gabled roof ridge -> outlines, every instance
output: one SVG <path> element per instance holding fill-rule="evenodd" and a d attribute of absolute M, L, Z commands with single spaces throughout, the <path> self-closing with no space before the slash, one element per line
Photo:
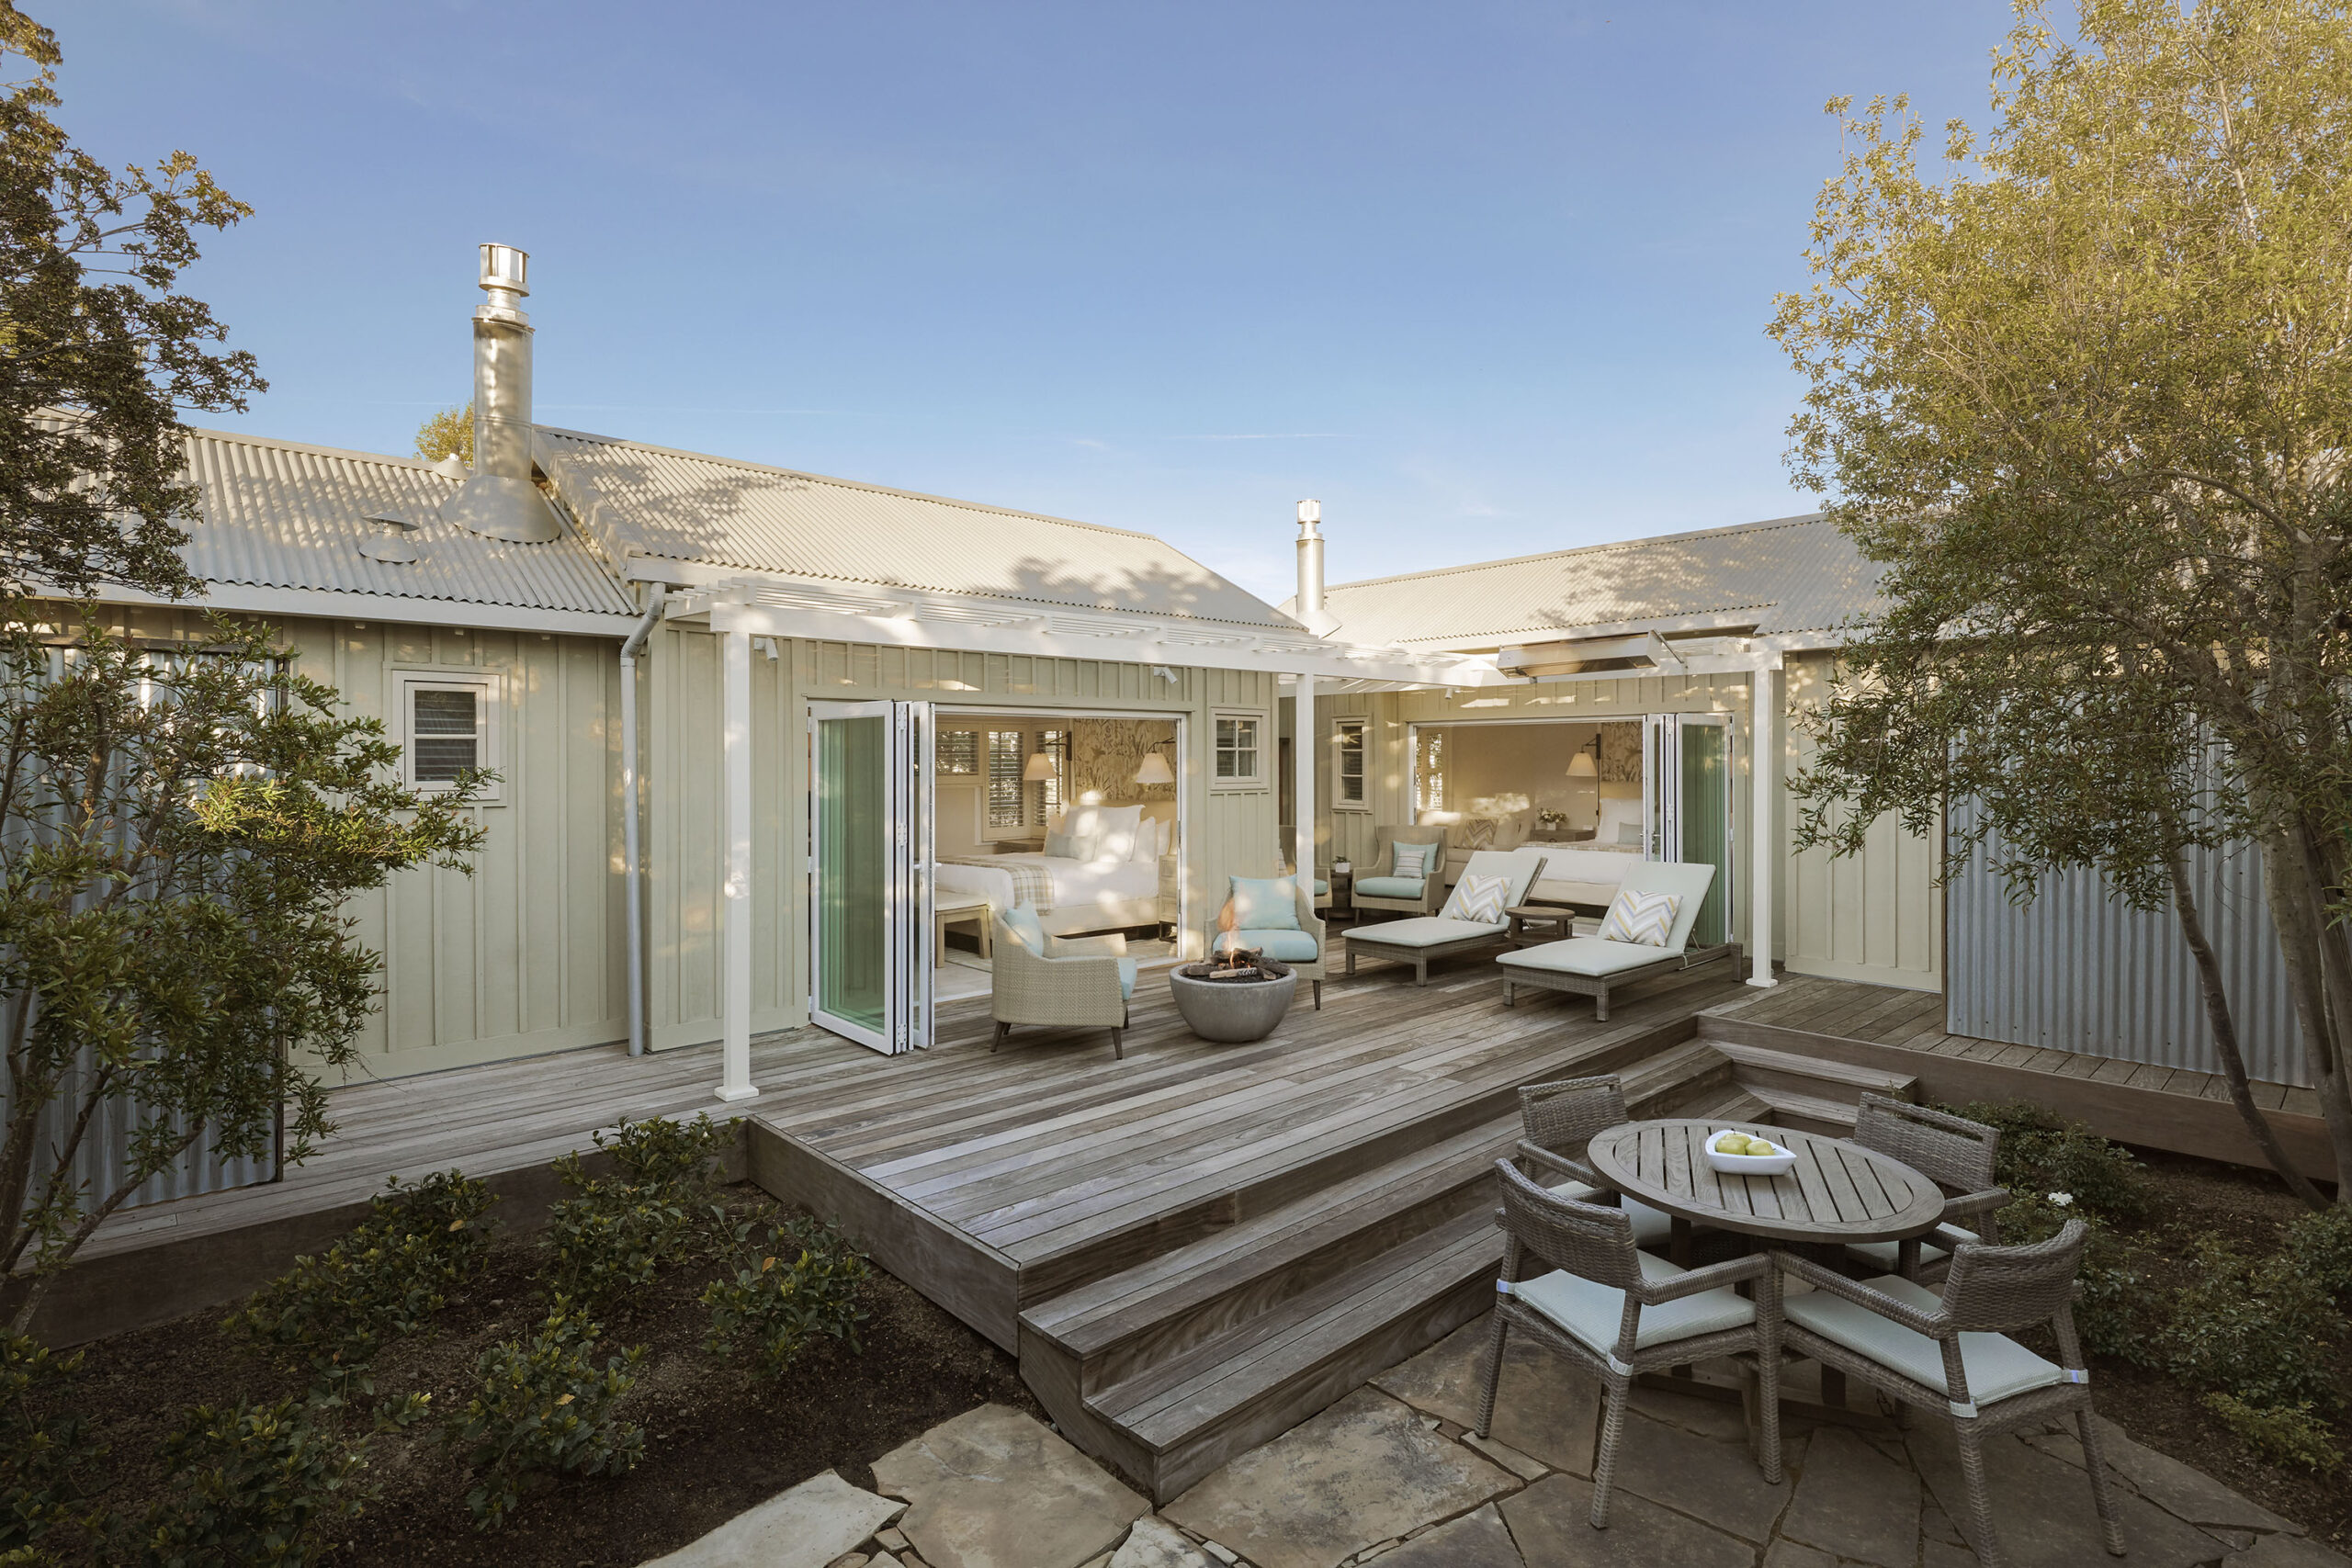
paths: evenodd
<path fill-rule="evenodd" d="M 1550 551 L 1331 584 L 1326 592 L 1462 575 L 1481 570 L 1635 550 L 1654 546 L 1712 537 L 1791 529 L 1824 521 L 1824 514 L 1819 512 L 1737 525 L 1601 543 Z"/>
<path fill-rule="evenodd" d="M 644 451 L 865 491 L 960 508 L 964 510 L 1033 520 L 1127 537 L 1148 539 L 1165 544 L 1169 541 L 1148 532 L 926 492 L 917 491 L 713 454 L 665 446 L 632 439 L 541 424 L 534 427 L 548 434 Z"/>

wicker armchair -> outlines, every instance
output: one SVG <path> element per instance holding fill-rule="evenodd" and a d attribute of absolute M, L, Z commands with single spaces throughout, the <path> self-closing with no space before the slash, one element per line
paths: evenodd
<path fill-rule="evenodd" d="M 1615 1465 L 1634 1378 L 1717 1356 L 1745 1355 L 1754 1358 L 1747 1405 L 1758 1460 L 1769 1483 L 1781 1482 L 1778 1371 L 1781 1359 L 1779 1280 L 1770 1256 L 1762 1254 L 1690 1271 L 1635 1248 L 1630 1219 L 1622 1212 L 1554 1195 L 1499 1160 L 1506 1248 L 1476 1429 L 1481 1438 L 1490 1434 L 1508 1334 L 1516 1328 L 1594 1374 L 1605 1384 L 1606 1398 L 1589 1519 L 1594 1529 L 1606 1529 Z M 1752 1280 L 1755 1299 L 1742 1298 L 1733 1286 Z"/>
<path fill-rule="evenodd" d="M 1616 1075 L 1524 1086 L 1520 1089 L 1524 1134 L 1516 1150 L 1529 1174 L 1554 1194 L 1586 1202 L 1605 1204 L 1612 1194 L 1584 1159 L 1592 1136 L 1632 1120 Z M 1636 1246 L 1653 1247 L 1671 1239 L 1671 1216 L 1631 1199 L 1620 1199 L 1617 1205 L 1631 1218 Z"/>
<path fill-rule="evenodd" d="M 1374 871 L 1368 874 L 1359 872 L 1352 886 L 1351 903 L 1356 910 L 1381 909 L 1410 916 L 1433 915 L 1445 902 L 1444 869 L 1446 829 L 1442 826 L 1382 826 L 1375 829 Z M 1435 847 L 1418 897 L 1402 897 L 1365 891 L 1365 885 L 1394 874 L 1395 859 L 1392 847 L 1396 842 L 1426 843 Z"/>
<path fill-rule="evenodd" d="M 1000 916 L 993 916 L 991 970 L 993 1032 L 991 1053 L 1001 1046 L 1014 1025 L 1109 1028 L 1115 1058 L 1124 1058 L 1123 1034 L 1128 1020 L 1127 1000 L 1134 983 L 1134 962 L 1125 957 L 1125 937 L 1115 933 L 1088 937 L 1046 937 L 1044 953 L 1038 952 L 1024 934 Z"/>
<path fill-rule="evenodd" d="M 1941 1294 L 1892 1274 L 1859 1283 L 1802 1257 L 1779 1253 L 1780 1268 L 1816 1287 L 1786 1302 L 1784 1337 L 1788 1350 L 1863 1380 L 1898 1402 L 1948 1416 L 1954 1424 L 1970 1517 L 1962 1522 L 1982 1562 L 1998 1568 L 2008 1562 L 1997 1540 L 1984 1472 L 1982 1444 L 1988 1436 L 2073 1412 L 2108 1552 L 2120 1556 L 2126 1551 L 2093 1416 L 2087 1375 L 2070 1310 L 2087 1229 L 2081 1220 L 2070 1220 L 2058 1235 L 2035 1245 L 2007 1247 L 1965 1242 L 1955 1248 Z M 2053 1364 L 2007 1337 L 2009 1333 L 2046 1324 L 2052 1329 L 2060 1359 Z"/>
<path fill-rule="evenodd" d="M 1289 967 L 1300 977 L 1310 981 L 1314 1007 L 1319 1011 L 1324 981 L 1327 976 L 1327 925 L 1316 909 L 1316 896 L 1291 873 L 1283 873 L 1294 879 L 1295 931 L 1273 931 L 1219 930 L 1212 945 L 1212 953 L 1221 953 L 1230 948 L 1261 949 L 1266 956 Z M 1295 935 L 1312 939 L 1313 955 L 1297 957 L 1298 946 L 1284 940 Z M 1227 907 L 1233 902 L 1229 878 Z"/>
<path fill-rule="evenodd" d="M 1875 1270 L 1918 1281 L 1924 1266 L 1944 1258 L 1962 1242 L 1997 1242 L 1997 1210 L 2010 1201 L 2009 1191 L 1995 1185 L 1995 1166 L 2000 1134 L 1996 1129 L 1960 1117 L 1867 1091 L 1861 1094 L 1853 1142 L 1907 1164 L 1951 1193 L 1932 1243 L 1917 1238 L 1847 1245 L 1847 1257 Z M 1973 1219 L 1975 1230 L 1956 1223 Z"/>

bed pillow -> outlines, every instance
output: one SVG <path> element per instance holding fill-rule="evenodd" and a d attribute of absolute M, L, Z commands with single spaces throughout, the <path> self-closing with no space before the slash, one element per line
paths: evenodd
<path fill-rule="evenodd" d="M 1682 897 L 1672 893 L 1642 893 L 1621 888 L 1611 903 L 1599 934 L 1603 940 L 1663 948 L 1669 943 Z"/>
<path fill-rule="evenodd" d="M 1235 876 L 1230 879 L 1231 893 L 1229 903 L 1235 914 L 1235 928 L 1251 930 L 1297 930 L 1295 885 L 1292 877 L 1253 878 Z"/>
<path fill-rule="evenodd" d="M 1485 925 L 1503 924 L 1511 879 L 1503 875 L 1465 874 L 1456 885 L 1442 912 L 1442 918 L 1459 919 Z"/>
<path fill-rule="evenodd" d="M 1440 847 L 1427 843 L 1396 841 L 1391 844 L 1392 863 L 1390 874 L 1400 877 L 1426 877 L 1430 869 L 1430 857 Z"/>
<path fill-rule="evenodd" d="M 1133 856 L 1142 808 L 1139 804 L 1122 807 L 1094 806 L 1078 807 L 1071 812 L 1069 824 L 1073 834 L 1089 840 L 1089 852 L 1080 858 L 1091 861 L 1126 862 Z"/>
<path fill-rule="evenodd" d="M 1141 820 L 1132 860 L 1136 863 L 1154 862 L 1170 852 L 1170 837 L 1172 831 L 1172 821 L 1167 818 L 1147 817 Z"/>
<path fill-rule="evenodd" d="M 1082 861 L 1092 860 L 1091 841 L 1072 832 L 1049 829 L 1045 840 L 1044 853 L 1049 857 L 1065 858 Z"/>
<path fill-rule="evenodd" d="M 1616 843 L 1621 847 L 1641 847 L 1645 840 L 1645 829 L 1640 822 L 1626 822 L 1619 825 Z"/>

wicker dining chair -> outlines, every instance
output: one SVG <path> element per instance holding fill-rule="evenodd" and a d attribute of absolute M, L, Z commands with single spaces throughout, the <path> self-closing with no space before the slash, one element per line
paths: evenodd
<path fill-rule="evenodd" d="M 1940 1293 L 1892 1274 L 1860 1282 L 1799 1256 L 1777 1253 L 1781 1269 L 1816 1287 L 1785 1300 L 1785 1348 L 1870 1383 L 1894 1400 L 1948 1416 L 1955 1427 L 1974 1548 L 1986 1568 L 2005 1568 L 1985 1480 L 1983 1444 L 1990 1436 L 2073 1412 L 2108 1552 L 2120 1556 L 2125 1551 L 2120 1517 L 2112 1500 L 2083 1357 L 2070 1310 L 2087 1229 L 2078 1218 L 2048 1240 L 2020 1247 L 1963 1242 L 1955 1247 Z M 2045 1325 L 2052 1329 L 2060 1358 L 2054 1364 L 2007 1336 Z"/>
<path fill-rule="evenodd" d="M 1508 1337 L 1514 1328 L 1594 1374 L 1605 1386 L 1605 1405 L 1589 1522 L 1605 1529 L 1632 1382 L 1639 1375 L 1722 1356 L 1752 1357 L 1747 1404 L 1757 1458 L 1768 1483 L 1781 1481 L 1778 1380 L 1781 1318 L 1779 1276 L 1768 1253 L 1688 1271 L 1635 1247 L 1631 1222 L 1622 1211 L 1557 1196 L 1498 1160 L 1506 1247 L 1475 1431 L 1482 1439 L 1490 1434 Z M 1752 1281 L 1755 1299 L 1740 1296 L 1734 1286 Z"/>
<path fill-rule="evenodd" d="M 1997 1242 L 1997 1211 L 2010 1201 L 2011 1193 L 1996 1185 L 1995 1169 L 2000 1133 L 1991 1126 L 1945 1112 L 1866 1091 L 1861 1094 L 1853 1142 L 1903 1162 L 1936 1182 L 1948 1195 L 1933 1241 L 1919 1238 L 1848 1244 L 1846 1254 L 1860 1265 L 1917 1281 L 1925 1266 L 1944 1258 L 1962 1242 Z M 1971 1219 L 1973 1229 L 1958 1223 Z"/>
<path fill-rule="evenodd" d="M 1612 1195 L 1586 1160 L 1589 1142 L 1597 1134 L 1631 1121 L 1619 1077 L 1611 1075 L 1524 1086 L 1520 1089 L 1524 1134 L 1516 1152 L 1540 1184 L 1555 1194 L 1585 1202 L 1604 1202 Z M 1671 1216 L 1627 1197 L 1617 1201 L 1632 1221 L 1636 1246 L 1646 1247 L 1666 1244 L 1671 1235 Z"/>

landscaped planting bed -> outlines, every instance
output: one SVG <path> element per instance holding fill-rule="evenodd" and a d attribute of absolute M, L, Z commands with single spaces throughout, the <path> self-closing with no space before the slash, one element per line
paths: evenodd
<path fill-rule="evenodd" d="M 36 1383 L 32 1402 L 52 1416 L 78 1413 L 104 1455 L 80 1470 L 88 1492 L 67 1511 L 110 1520 L 95 1533 L 61 1521 L 36 1543 L 56 1562 L 228 1563 L 258 1560 L 266 1548 L 253 1532 L 302 1522 L 297 1509 L 207 1509 L 200 1464 L 170 1477 L 164 1453 L 191 1406 L 283 1408 L 277 1440 L 247 1438 L 229 1465 L 320 1499 L 289 1561 L 548 1568 L 637 1563 L 683 1544 L 785 1488 L 831 1467 L 855 1485 L 871 1485 L 868 1461 L 943 1420 L 990 1400 L 1036 1412 L 1012 1359 L 899 1281 L 829 1245 L 809 1251 L 848 1275 L 827 1293 L 800 1278 L 802 1295 L 829 1294 L 829 1323 L 863 1314 L 839 1338 L 824 1321 L 774 1337 L 775 1366 L 762 1367 L 759 1306 L 743 1287 L 732 1293 L 734 1353 L 714 1353 L 712 1285 L 777 1280 L 805 1260 L 788 1235 L 769 1246 L 768 1225 L 795 1220 L 752 1188 L 699 1188 L 679 1205 L 697 1239 L 670 1253 L 643 1244 L 671 1224 L 666 1215 L 641 1225 L 648 1189 L 618 1184 L 570 1218 L 574 1267 L 564 1269 L 550 1237 L 567 1235 L 563 1213 L 550 1234 L 521 1241 L 491 1231 L 425 1312 L 397 1303 L 415 1331 L 384 1334 L 358 1373 L 305 1364 L 288 1340 L 349 1311 L 264 1311 L 262 1333 L 217 1311 L 86 1346 L 79 1370 Z M 567 1344 L 545 1332 L 557 1276 L 594 1296 L 594 1344 Z M 492 1447 L 540 1460 L 516 1470 L 512 1510 L 491 1519 Z M 600 1413 L 607 1368 L 616 1358 L 628 1386 Z M 569 1436 L 542 1437 L 582 1409 L 592 1416 Z M 712 1237 L 749 1241 L 722 1258 L 706 1250 Z M 0 1455 L 0 1492 L 20 1477 Z M 284 1440 L 288 1427 L 309 1433 L 308 1449 Z M 158 1520 L 173 1534 L 168 1549 L 155 1546 Z M 458 1235 L 490 1227 L 458 1218 Z M 356 1447 L 365 1461 L 338 1476 Z"/>

